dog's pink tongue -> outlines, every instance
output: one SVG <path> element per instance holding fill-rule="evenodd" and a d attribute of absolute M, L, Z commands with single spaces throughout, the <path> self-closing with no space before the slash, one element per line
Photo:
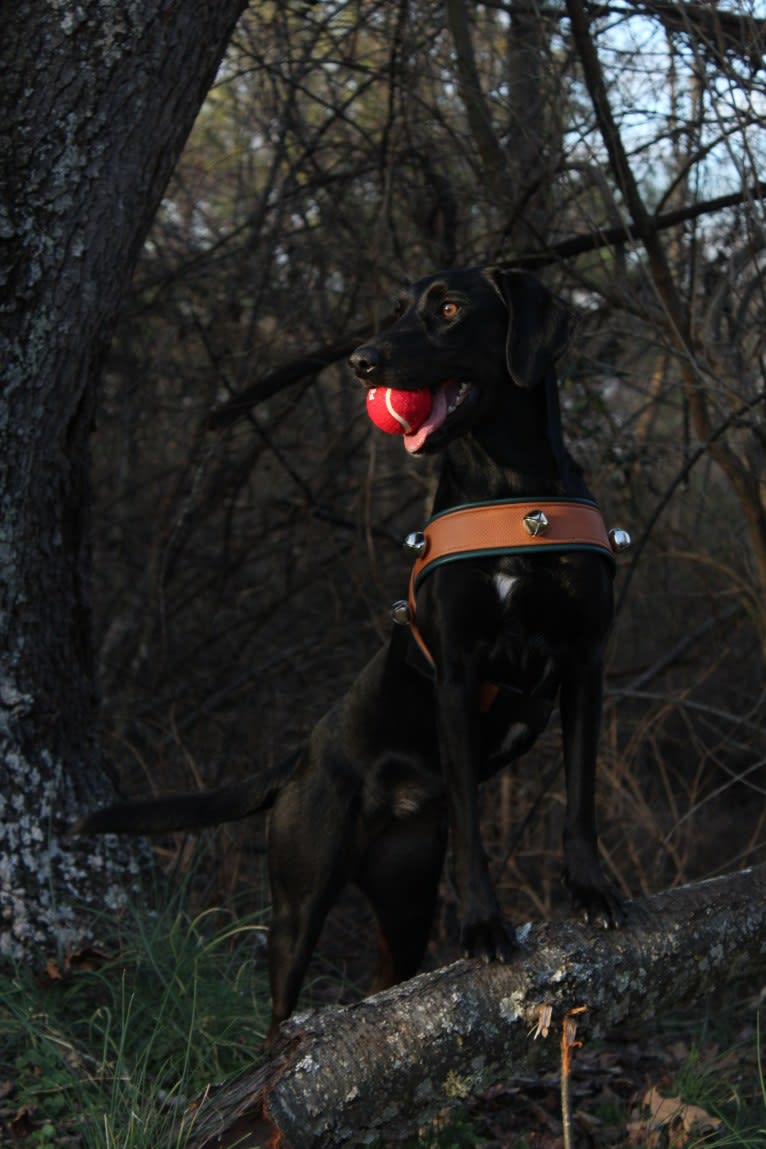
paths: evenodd
<path fill-rule="evenodd" d="M 416 431 L 404 435 L 404 443 L 406 450 L 410 453 L 416 453 L 421 449 L 429 435 L 443 423 L 447 416 L 449 404 L 449 394 L 451 387 L 458 386 L 450 381 L 441 386 L 433 395 L 433 401 L 431 411 L 425 422 L 418 427 Z"/>

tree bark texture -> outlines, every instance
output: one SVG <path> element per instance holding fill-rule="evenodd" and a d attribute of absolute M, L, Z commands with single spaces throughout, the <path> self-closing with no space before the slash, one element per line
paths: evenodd
<path fill-rule="evenodd" d="M 279 1042 L 268 1062 L 256 1065 L 202 1104 L 196 1114 L 192 1149 L 278 1145 L 282 1149 L 314 1149 L 367 1144 L 382 1136 L 386 1144 L 410 1134 L 432 1113 L 513 1072 L 526 1069 L 540 1056 L 556 1059 L 561 1024 L 568 1011 L 584 1005 L 588 1010 L 578 1017 L 578 1036 L 588 1037 L 680 1007 L 740 972 L 763 978 L 766 953 L 766 870 L 764 866 L 635 901 L 628 906 L 628 924 L 622 931 L 604 932 L 574 921 L 524 928 L 518 961 L 506 966 L 463 960 L 346 1008 L 330 1008 L 293 1018 L 282 1027 Z M 550 1009 L 550 1037 L 534 1037 L 545 1025 Z"/>
<path fill-rule="evenodd" d="M 189 6 L 170 0 L 87 0 L 79 5 L 48 0 L 21 0 L 6 17 L 0 42 L 0 351 L 3 371 L 0 416 L 0 952 L 22 957 L 37 945 L 72 937 L 76 902 L 108 902 L 124 884 L 127 849 L 100 844 L 72 852 L 56 843 L 56 833 L 79 812 L 111 793 L 109 776 L 94 736 L 96 694 L 92 636 L 89 537 L 89 447 L 100 366 L 135 261 L 166 184 L 244 4 L 242 0 L 204 0 Z"/>

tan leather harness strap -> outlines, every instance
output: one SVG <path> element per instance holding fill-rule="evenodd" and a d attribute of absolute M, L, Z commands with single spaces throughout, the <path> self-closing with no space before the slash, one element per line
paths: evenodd
<path fill-rule="evenodd" d="M 592 551 L 614 560 L 614 553 L 601 513 L 595 504 L 587 500 L 548 499 L 540 501 L 510 500 L 466 505 L 435 515 L 427 524 L 419 538 L 420 550 L 411 571 L 408 589 L 409 624 L 413 637 L 432 666 L 433 660 L 416 623 L 416 592 L 423 580 L 436 567 L 448 562 L 474 557 L 542 552 Z M 488 683 L 482 686 L 482 709 L 487 709 L 497 693 L 497 688 Z"/>

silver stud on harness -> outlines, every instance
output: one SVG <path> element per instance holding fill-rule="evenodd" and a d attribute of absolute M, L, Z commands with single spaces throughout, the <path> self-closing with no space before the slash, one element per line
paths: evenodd
<path fill-rule="evenodd" d="M 534 538 L 545 533 L 549 526 L 549 521 L 543 510 L 535 509 L 526 514 L 523 518 L 522 522 L 528 534 Z"/>
<path fill-rule="evenodd" d="M 426 550 L 427 542 L 425 534 L 419 531 L 408 533 L 403 543 L 404 549 L 415 557 L 421 557 Z"/>
<path fill-rule="evenodd" d="M 608 531 L 608 536 L 611 548 L 614 552 L 618 553 L 628 549 L 632 544 L 632 540 L 630 534 L 626 530 L 618 528 L 613 528 Z"/>

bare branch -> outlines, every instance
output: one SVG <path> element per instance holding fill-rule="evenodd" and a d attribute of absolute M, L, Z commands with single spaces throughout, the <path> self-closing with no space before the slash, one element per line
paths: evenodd
<path fill-rule="evenodd" d="M 719 65 L 725 65 L 727 55 L 731 54 L 747 62 L 754 71 L 763 63 L 766 21 L 746 13 L 740 13 L 723 10 L 717 5 L 661 0 L 633 0 L 633 7 L 649 15 L 657 15 L 669 33 L 682 33 L 702 52 L 709 55 Z"/>
<path fill-rule="evenodd" d="M 370 324 L 357 329 L 343 340 L 317 348 L 307 355 L 278 367 L 239 394 L 212 410 L 208 416 L 206 425 L 209 430 L 219 430 L 229 426 L 255 406 L 289 386 L 293 385 L 346 358 L 374 330 Z M 512 260 L 499 261 L 503 268 L 540 269 L 589 252 L 643 239 L 647 231 L 635 224 L 624 224 L 569 237 L 538 252 L 524 254 Z M 704 200 L 648 218 L 647 230 L 659 232 L 693 220 L 753 201 L 766 200 L 766 180 L 742 191 Z M 381 327 L 394 322 L 394 314 L 389 314 L 381 320 Z"/>
<path fill-rule="evenodd" d="M 466 6 L 463 0 L 447 0 L 446 9 L 448 23 L 455 47 L 459 89 L 488 184 L 495 195 L 505 198 L 507 190 L 506 179 L 508 173 L 505 156 L 494 131 L 491 114 L 484 98 L 473 48 Z"/>

